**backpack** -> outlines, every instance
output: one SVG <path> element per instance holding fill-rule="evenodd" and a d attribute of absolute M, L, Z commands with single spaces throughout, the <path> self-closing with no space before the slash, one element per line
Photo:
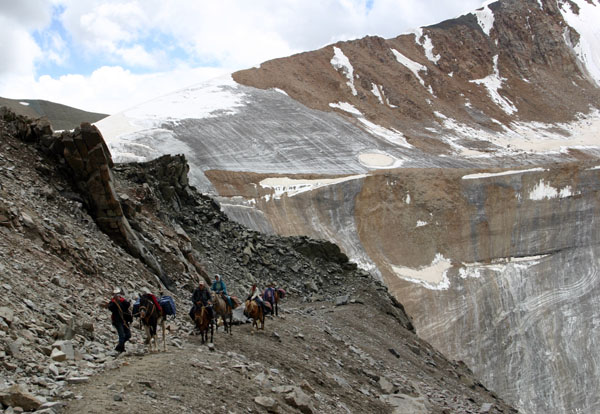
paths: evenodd
<path fill-rule="evenodd" d="M 137 317 L 139 314 L 140 300 L 141 299 L 137 298 L 134 303 L 133 306 L 133 315 Z"/>
<path fill-rule="evenodd" d="M 162 296 L 158 301 L 166 316 L 171 315 L 175 316 L 176 314 L 176 306 L 174 301 L 172 297 L 170 296 Z"/>

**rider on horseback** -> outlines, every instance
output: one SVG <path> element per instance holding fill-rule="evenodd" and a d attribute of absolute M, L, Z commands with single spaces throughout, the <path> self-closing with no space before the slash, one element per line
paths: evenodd
<path fill-rule="evenodd" d="M 263 314 L 266 314 L 266 308 L 264 302 L 261 297 L 259 289 L 257 289 L 257 285 L 253 284 L 251 288 L 250 292 L 246 300 L 253 300 L 262 307 Z"/>
<path fill-rule="evenodd" d="M 275 286 L 274 282 L 270 282 L 265 290 L 263 294 L 263 300 L 270 303 L 271 307 L 271 308 L 270 312 L 272 316 L 274 314 L 275 304 Z"/>
<path fill-rule="evenodd" d="M 211 290 L 218 294 L 220 294 L 223 298 L 223 299 L 227 301 L 228 305 L 233 309 L 233 304 L 231 298 L 227 293 L 227 289 L 225 283 L 222 279 L 218 273 L 217 275 L 216 273 L 214 282 L 212 283 Z"/>
<path fill-rule="evenodd" d="M 194 317 L 197 307 L 201 306 L 206 307 L 209 312 L 209 315 L 211 319 L 214 317 L 213 313 L 212 304 L 211 300 L 210 293 L 204 282 L 204 280 L 200 279 L 198 287 L 194 290 L 192 298 L 193 305 L 191 309 L 189 314 L 193 322 L 195 319 Z"/>

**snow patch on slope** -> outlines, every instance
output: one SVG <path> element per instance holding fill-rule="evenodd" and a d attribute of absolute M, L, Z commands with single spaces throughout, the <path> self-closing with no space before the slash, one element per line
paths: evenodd
<path fill-rule="evenodd" d="M 273 199 L 279 199 L 285 195 L 289 197 L 292 197 L 301 193 L 315 190 L 319 188 L 357 179 L 361 179 L 367 176 L 364 174 L 330 179 L 318 179 L 314 180 L 306 179 L 294 179 L 286 177 L 277 177 L 267 178 L 259 182 L 261 187 L 274 190 Z M 268 202 L 270 195 L 265 196 Z"/>
<path fill-rule="evenodd" d="M 600 0 L 572 0 L 579 8 L 579 14 L 575 13 L 567 2 L 560 5 L 560 9 L 563 16 L 568 25 L 577 31 L 580 36 L 579 43 L 573 46 L 574 51 L 598 86 L 600 86 Z"/>
<path fill-rule="evenodd" d="M 484 78 L 476 80 L 470 80 L 469 82 L 482 85 L 488 90 L 488 93 L 493 101 L 505 112 L 510 115 L 511 115 L 518 111 L 517 109 L 511 101 L 501 96 L 499 91 L 505 78 L 500 77 L 498 65 L 498 55 L 495 55 L 493 59 L 494 69 L 493 73 Z"/>
<path fill-rule="evenodd" d="M 481 9 L 475 11 L 474 13 L 477 19 L 478 23 L 486 35 L 489 37 L 495 21 L 494 15 L 492 10 L 487 6 L 491 3 L 496 0 L 492 0 L 485 3 Z"/>
<path fill-rule="evenodd" d="M 115 160 L 123 160 L 122 156 L 131 161 L 131 151 L 124 148 L 131 148 L 132 142 L 149 130 L 158 131 L 159 133 L 155 143 L 166 143 L 169 139 L 166 135 L 173 133 L 164 129 L 164 135 L 160 136 L 161 126 L 167 123 L 175 124 L 183 119 L 202 119 L 235 114 L 237 109 L 246 105 L 246 95 L 238 89 L 238 84 L 228 75 L 207 81 L 152 100 L 132 108 L 103 119 L 95 124 L 101 131 L 111 151 Z M 145 156 L 137 156 L 138 160 L 149 159 Z"/>
<path fill-rule="evenodd" d="M 392 129 L 387 129 L 379 125 L 373 123 L 369 121 L 364 118 L 357 119 L 366 127 L 369 132 L 380 137 L 385 139 L 390 142 L 407 148 L 412 148 L 412 145 L 409 144 L 402 133 L 396 130 Z"/>
<path fill-rule="evenodd" d="M 423 87 L 427 88 L 424 79 L 420 76 L 419 72 L 423 71 L 427 73 L 427 67 L 418 63 L 413 61 L 405 56 L 395 49 L 390 49 L 395 56 L 397 61 L 404 66 L 410 70 L 419 81 Z M 429 85 L 428 89 L 431 94 L 433 94 L 433 90 Z"/>
<path fill-rule="evenodd" d="M 340 102 L 336 103 L 330 103 L 329 105 L 330 107 L 339 109 L 346 112 L 358 115 L 362 115 L 362 113 L 355 107 L 351 104 L 346 102 Z"/>
<path fill-rule="evenodd" d="M 347 85 L 350 87 L 354 96 L 357 96 L 357 92 L 354 83 L 354 73 L 353 67 L 348 59 L 340 48 L 334 46 L 334 55 L 330 62 L 336 70 L 341 70 L 348 79 Z"/>
<path fill-rule="evenodd" d="M 452 267 L 452 263 L 443 257 L 443 255 L 438 253 L 435 257 L 430 265 L 421 267 L 416 269 L 408 267 L 390 265 L 396 276 L 404 280 L 422 285 L 423 286 L 428 289 L 435 290 L 446 290 L 451 286 L 446 272 Z"/>
<path fill-rule="evenodd" d="M 415 40 L 417 44 L 423 47 L 425 55 L 428 59 L 435 64 L 437 64 L 441 57 L 440 54 L 434 55 L 433 50 L 434 46 L 432 40 L 428 35 L 423 33 L 423 28 L 419 28 L 415 30 Z"/>
<path fill-rule="evenodd" d="M 468 180 L 485 178 L 489 178 L 503 176 L 511 175 L 528 173 L 533 172 L 540 172 L 547 171 L 542 168 L 533 168 L 526 170 L 513 170 L 505 171 L 497 173 L 482 173 L 472 174 L 466 175 L 461 178 L 464 180 Z"/>
<path fill-rule="evenodd" d="M 532 200 L 538 201 L 546 199 L 563 198 L 567 198 L 573 196 L 574 194 L 571 186 L 567 186 L 561 189 L 560 191 L 556 188 L 544 182 L 543 178 L 539 182 L 529 194 L 529 199 Z"/>

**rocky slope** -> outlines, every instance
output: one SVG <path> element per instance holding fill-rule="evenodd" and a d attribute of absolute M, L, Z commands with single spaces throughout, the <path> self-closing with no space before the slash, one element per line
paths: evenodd
<path fill-rule="evenodd" d="M 147 160 L 165 153 L 185 153 L 190 165 L 190 183 L 215 196 L 228 216 L 254 229 L 280 235 L 307 235 L 336 242 L 354 262 L 383 280 L 414 317 L 415 328 L 452 358 L 466 360 L 487 385 L 527 413 L 593 411 L 598 404 L 595 380 L 578 381 L 583 370 L 596 379 L 598 363 L 588 357 L 598 345 L 587 333 L 596 322 L 597 256 L 595 221 L 597 216 L 600 115 L 600 3 L 596 0 L 506 0 L 489 3 L 467 15 L 390 39 L 368 37 L 269 62 L 252 69 L 165 96 L 97 123 L 117 159 Z"/>
<path fill-rule="evenodd" d="M 117 165 L 112 169 L 111 182 L 130 228 L 172 282 L 172 290 L 166 291 L 154 269 L 123 249 L 121 237 L 102 233 L 92 188 L 80 186 L 69 152 L 56 150 L 60 142 L 85 133 L 32 135 L 36 124 L 4 110 L 0 122 L 0 279 L 4 292 L 0 315 L 0 403 L 6 413 L 37 410 L 41 412 L 102 412 L 120 410 L 203 412 L 350 412 L 505 413 L 514 411 L 480 384 L 464 364 L 450 361 L 417 336 L 402 306 L 388 293 L 387 288 L 354 265 L 332 243 L 301 237 L 286 238 L 258 233 L 229 220 L 214 201 L 187 185 L 187 165 L 182 157 L 164 157 L 146 164 Z M 233 293 L 243 296 L 249 285 L 273 280 L 288 291 L 282 318 L 268 319 L 265 331 L 254 334 L 249 325 L 234 327 L 233 336 L 217 333 L 213 347 L 202 346 L 191 331 L 186 314 L 189 298 L 198 278 L 221 272 Z M 175 296 L 180 314 L 168 323 L 168 353 L 145 355 L 140 331 L 134 328 L 134 340 L 126 354 L 118 357 L 112 349 L 115 339 L 106 310 L 100 307 L 115 286 L 121 286 L 130 299 L 145 287 Z"/>
<path fill-rule="evenodd" d="M 30 99 L 10 99 L 0 97 L 0 106 L 4 106 L 9 108 L 17 114 L 33 118 L 46 117 L 55 130 L 68 130 L 76 128 L 83 122 L 96 122 L 108 116 L 109 115 L 90 112 L 57 103 L 44 100 Z"/>

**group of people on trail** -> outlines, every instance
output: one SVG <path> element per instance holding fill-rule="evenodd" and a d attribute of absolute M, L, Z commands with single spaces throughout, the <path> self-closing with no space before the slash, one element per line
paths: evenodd
<path fill-rule="evenodd" d="M 190 318 L 194 321 L 194 315 L 198 306 L 202 306 L 208 309 L 210 318 L 214 318 L 214 310 L 212 309 L 211 294 L 203 279 L 200 279 L 198 286 L 194 291 L 192 297 L 192 307 L 189 313 Z M 246 300 L 253 300 L 257 302 L 262 309 L 264 314 L 273 313 L 275 297 L 275 284 L 271 282 L 266 290 L 263 298 L 256 284 L 253 284 Z M 232 308 L 234 307 L 231 297 L 227 292 L 226 284 L 218 273 L 217 273 L 210 289 L 221 296 L 228 304 Z M 270 310 L 265 304 L 265 300 L 270 303 Z"/>
<path fill-rule="evenodd" d="M 125 352 L 125 343 L 131 339 L 131 332 L 130 325 L 133 321 L 133 315 L 130 309 L 131 305 L 122 295 L 120 288 L 114 288 L 111 300 L 103 305 L 111 311 L 111 321 L 117 332 L 118 336 L 118 342 L 114 350 L 120 353 Z M 192 306 L 189 312 L 190 317 L 194 322 L 194 316 L 198 307 L 205 307 L 209 312 L 209 317 L 212 319 L 216 316 L 212 306 L 211 290 L 222 297 L 233 310 L 234 307 L 233 300 L 227 292 L 227 288 L 225 283 L 220 275 L 216 274 L 210 289 L 207 286 L 204 280 L 200 278 L 198 285 L 193 292 L 192 297 Z M 253 300 L 262 308 L 263 314 L 273 313 L 275 301 L 275 284 L 271 281 L 266 289 L 262 298 L 261 293 L 256 284 L 253 284 L 247 297 L 246 300 Z M 140 297 L 147 297 L 152 300 L 159 312 L 162 312 L 160 304 L 156 296 L 151 293 L 148 288 L 143 288 Z M 271 305 L 269 310 L 265 301 Z"/>

